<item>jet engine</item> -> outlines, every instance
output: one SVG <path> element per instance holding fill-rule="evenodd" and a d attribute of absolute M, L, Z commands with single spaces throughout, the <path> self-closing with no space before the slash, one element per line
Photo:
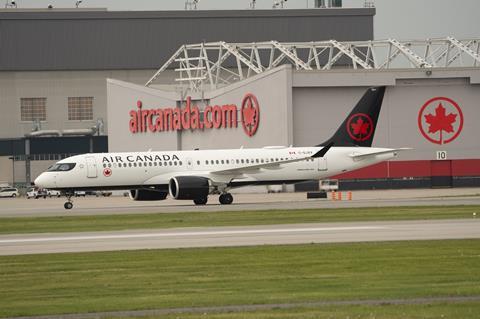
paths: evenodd
<path fill-rule="evenodd" d="M 175 199 L 184 200 L 191 200 L 203 198 L 207 197 L 209 193 L 209 182 L 208 178 L 195 176 L 178 176 L 170 179 L 169 184 L 169 191 L 170 195 Z"/>
<path fill-rule="evenodd" d="M 148 201 L 165 200 L 168 194 L 168 193 L 163 190 L 161 191 L 157 190 L 137 189 L 133 189 L 135 190 L 130 190 L 130 198 L 136 201 Z"/>

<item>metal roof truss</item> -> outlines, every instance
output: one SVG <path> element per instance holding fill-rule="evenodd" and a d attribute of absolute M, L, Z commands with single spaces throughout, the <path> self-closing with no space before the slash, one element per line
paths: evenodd
<path fill-rule="evenodd" d="M 233 43 L 219 42 L 184 45 L 178 49 L 175 53 L 152 77 L 146 84 L 147 87 L 156 82 L 160 74 L 168 69 L 174 69 L 177 74 L 176 83 L 182 83 L 190 91 L 201 91 L 207 89 L 215 89 L 233 83 L 274 68 L 282 64 L 290 64 L 297 70 L 328 70 L 333 68 L 374 69 L 389 69 L 402 68 L 429 69 L 439 67 L 480 67 L 480 38 L 459 40 L 451 37 L 446 38 L 408 41 L 400 41 L 393 39 L 369 41 L 339 42 L 334 40 L 314 42 L 281 43 L 276 41 L 249 43 Z"/>

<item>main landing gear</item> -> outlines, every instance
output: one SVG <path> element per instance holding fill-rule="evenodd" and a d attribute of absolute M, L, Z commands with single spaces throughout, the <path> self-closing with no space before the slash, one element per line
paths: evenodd
<path fill-rule="evenodd" d="M 206 197 L 197 198 L 193 200 L 196 205 L 206 205 L 206 204 L 208 200 L 208 196 L 204 196 Z"/>
<path fill-rule="evenodd" d="M 224 205 L 228 205 L 232 203 L 233 201 L 233 196 L 229 193 L 224 193 L 219 196 L 219 200 L 220 204 Z"/>
<path fill-rule="evenodd" d="M 66 193 L 67 200 L 68 201 L 64 203 L 64 208 L 68 210 L 72 209 L 73 208 L 73 204 L 71 200 L 71 198 L 73 195 L 73 193 Z"/>
<path fill-rule="evenodd" d="M 219 200 L 220 204 L 225 205 L 227 205 L 232 204 L 233 200 L 233 196 L 229 193 L 224 193 L 219 196 Z M 193 202 L 197 205 L 206 205 L 208 200 L 208 197 L 201 197 L 193 200 Z"/>

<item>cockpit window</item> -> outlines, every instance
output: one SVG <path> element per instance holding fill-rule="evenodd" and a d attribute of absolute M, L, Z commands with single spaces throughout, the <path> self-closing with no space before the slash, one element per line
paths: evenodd
<path fill-rule="evenodd" d="M 77 164 L 73 163 L 57 163 L 50 167 L 47 171 L 51 171 L 49 172 L 56 171 L 68 171 L 72 170 L 75 166 Z"/>

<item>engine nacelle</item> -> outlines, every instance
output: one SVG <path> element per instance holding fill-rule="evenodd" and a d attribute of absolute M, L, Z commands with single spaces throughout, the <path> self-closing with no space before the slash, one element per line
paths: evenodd
<path fill-rule="evenodd" d="M 136 201 L 148 201 L 165 200 L 168 194 L 167 192 L 163 191 L 152 190 L 140 189 L 133 189 L 135 190 L 130 190 L 130 198 Z"/>
<path fill-rule="evenodd" d="M 170 179 L 169 184 L 169 190 L 170 196 L 175 199 L 184 200 L 190 200 L 202 198 L 207 197 L 209 193 L 209 182 L 208 178 L 195 176 L 178 176 Z"/>

